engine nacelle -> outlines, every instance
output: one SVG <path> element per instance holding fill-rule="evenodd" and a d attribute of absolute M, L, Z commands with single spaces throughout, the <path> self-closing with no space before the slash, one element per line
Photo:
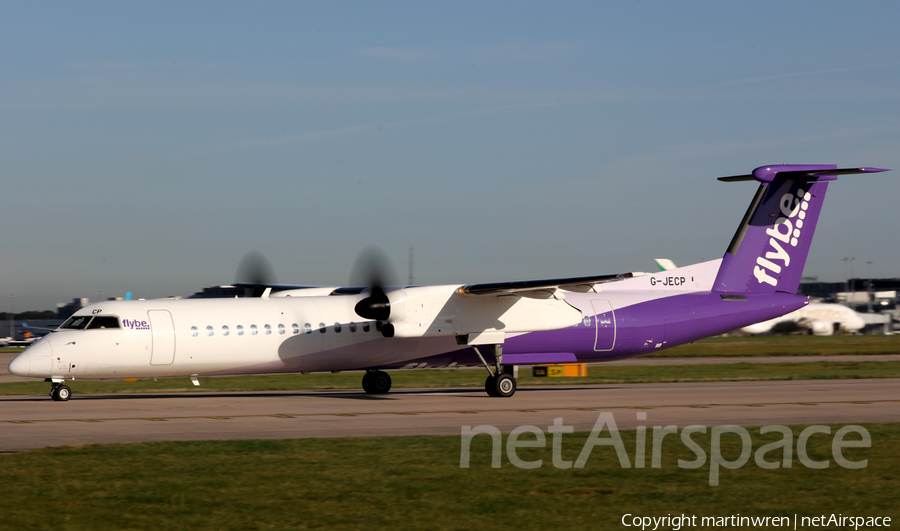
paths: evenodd
<path fill-rule="evenodd" d="M 810 329 L 814 335 L 821 336 L 829 336 L 834 334 L 836 327 L 836 323 L 829 321 L 819 320 L 815 320 L 810 323 Z"/>

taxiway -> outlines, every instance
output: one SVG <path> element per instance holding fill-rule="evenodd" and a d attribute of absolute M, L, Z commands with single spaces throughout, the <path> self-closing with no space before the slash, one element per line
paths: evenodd
<path fill-rule="evenodd" d="M 900 422 L 900 379 L 732 382 L 523 387 L 510 399 L 487 398 L 482 389 L 398 390 L 382 396 L 367 395 L 361 391 L 313 391 L 151 394 L 77 395 L 69 402 L 54 402 L 45 396 L 0 396 L 0 453 L 48 446 L 169 440 L 436 435 L 459 435 L 462 426 L 493 425 L 506 432 L 525 424 L 547 428 L 558 417 L 577 431 L 590 431 L 602 411 L 612 412 L 620 429 L 632 429 L 638 425 L 744 425 Z M 647 414 L 646 420 L 637 421 L 639 411 Z"/>

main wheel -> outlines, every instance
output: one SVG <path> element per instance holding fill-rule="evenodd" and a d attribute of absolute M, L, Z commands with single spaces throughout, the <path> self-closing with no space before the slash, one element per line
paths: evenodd
<path fill-rule="evenodd" d="M 494 397 L 510 397 L 516 392 L 516 380 L 509 374 L 502 373 L 486 379 L 485 386 L 486 390 L 489 396 Z"/>
<path fill-rule="evenodd" d="M 365 392 L 369 394 L 385 394 L 389 392 L 392 382 L 389 374 L 383 371 L 371 371 L 373 372 L 368 372 L 363 376 L 362 385 Z"/>
<path fill-rule="evenodd" d="M 485 381 L 485 390 L 490 397 L 497 397 L 496 390 L 496 376 L 489 375 Z"/>
<path fill-rule="evenodd" d="M 68 386 L 64 385 L 60 385 L 51 390 L 51 397 L 56 401 L 68 401 L 71 396 L 71 390 Z"/>

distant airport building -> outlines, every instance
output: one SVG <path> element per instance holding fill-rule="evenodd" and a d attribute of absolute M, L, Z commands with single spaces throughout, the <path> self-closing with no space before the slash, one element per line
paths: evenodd
<path fill-rule="evenodd" d="M 895 307 L 897 294 L 900 290 L 900 278 L 874 279 L 866 279 L 854 278 L 844 282 L 819 282 L 813 281 L 801 282 L 799 287 L 798 294 L 821 300 L 845 303 L 849 305 L 864 305 L 871 301 L 878 306 L 886 306 Z"/>
<path fill-rule="evenodd" d="M 837 293 L 846 291 L 847 284 L 844 282 L 821 282 L 813 281 L 811 282 L 801 282 L 799 286 L 798 294 L 807 296 L 814 299 L 830 300 L 835 299 Z"/>
<path fill-rule="evenodd" d="M 66 320 L 79 310 L 84 307 L 90 304 L 89 298 L 74 298 L 72 302 L 65 304 L 60 302 L 57 306 L 57 318 L 61 321 Z"/>

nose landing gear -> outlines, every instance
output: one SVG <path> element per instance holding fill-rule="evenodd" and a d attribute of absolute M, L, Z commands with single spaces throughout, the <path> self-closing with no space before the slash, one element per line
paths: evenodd
<path fill-rule="evenodd" d="M 49 395 L 55 401 L 68 401 L 70 398 L 72 393 L 70 388 L 61 382 L 53 382 L 51 388 Z"/>

